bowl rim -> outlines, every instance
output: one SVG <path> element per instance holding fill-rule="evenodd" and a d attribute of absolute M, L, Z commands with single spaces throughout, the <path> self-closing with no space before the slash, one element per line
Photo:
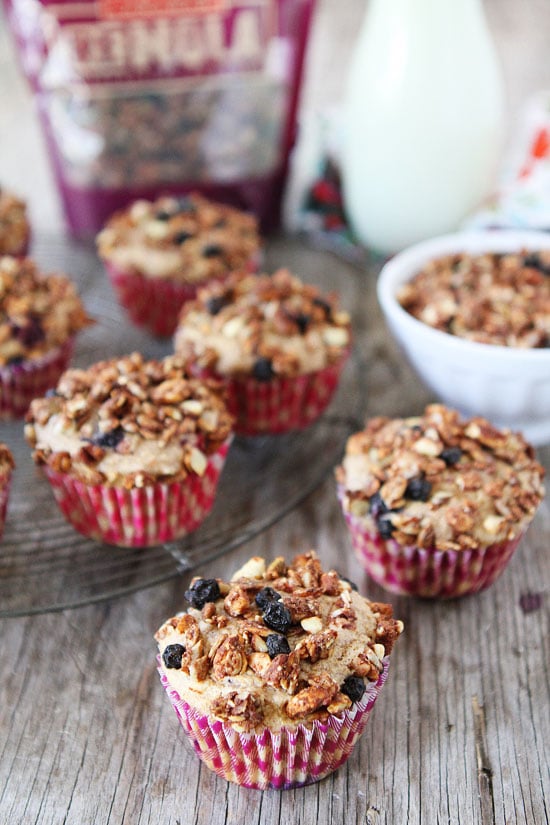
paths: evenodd
<path fill-rule="evenodd" d="M 407 283 L 426 262 L 442 255 L 463 252 L 478 254 L 485 252 L 501 253 L 518 251 L 525 248 L 529 251 L 540 249 L 550 250 L 550 233 L 540 231 L 493 229 L 489 230 L 471 230 L 438 236 L 411 246 L 391 257 L 383 266 L 377 282 L 377 298 L 386 318 L 410 333 L 416 340 L 420 338 L 435 348 L 460 349 L 463 353 L 482 360 L 501 361 L 529 361 L 540 365 L 550 358 L 550 348 L 530 348 L 510 347 L 473 341 L 434 328 L 413 316 L 398 303 L 396 296 L 397 288 Z"/>

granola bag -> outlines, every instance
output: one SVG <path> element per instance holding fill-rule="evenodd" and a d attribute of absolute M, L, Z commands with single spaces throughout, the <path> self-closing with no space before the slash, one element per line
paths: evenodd
<path fill-rule="evenodd" d="M 4 0 L 23 70 L 31 84 L 70 230 L 80 237 L 94 234 L 112 212 L 136 198 L 153 198 L 162 192 L 180 194 L 193 190 L 257 213 L 265 230 L 278 224 L 281 197 L 296 129 L 296 111 L 310 19 L 315 0 L 82 0 L 78 3 L 48 0 Z"/>

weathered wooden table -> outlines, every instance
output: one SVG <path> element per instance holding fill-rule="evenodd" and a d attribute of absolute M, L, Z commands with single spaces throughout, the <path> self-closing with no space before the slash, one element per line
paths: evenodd
<path fill-rule="evenodd" d="M 550 674 L 548 643 L 550 508 L 544 501 L 527 536 L 502 577 L 489 591 L 454 602 L 436 603 L 392 596 L 366 579 L 353 556 L 330 476 L 327 480 L 294 511 L 251 542 L 200 569 L 205 576 L 226 575 L 251 555 L 290 555 L 313 545 L 327 565 L 335 565 L 374 600 L 389 600 L 407 628 L 394 652 L 389 678 L 359 744 L 345 767 L 319 784 L 289 792 L 254 792 L 230 785 L 203 768 L 188 745 L 157 680 L 153 633 L 164 619 L 182 607 L 186 576 L 123 598 L 70 611 L 0 620 L 0 825 L 96 825 L 264 823 L 359 823 L 395 825 L 488 825 L 494 823 L 541 825 L 550 821 Z M 375 277 L 289 239 L 274 239 L 270 245 L 270 263 L 294 265 L 307 277 L 319 269 L 332 270 L 352 304 L 358 347 L 366 360 L 367 414 L 415 414 L 430 398 L 401 358 L 386 332 L 374 296 Z M 32 122 L 27 98 L 6 104 L 7 117 L 0 126 L 3 180 L 20 179 L 32 200 L 39 228 L 58 232 L 58 213 L 48 205 L 52 186 L 38 149 L 21 125 Z M 550 24 L 548 1 L 532 0 L 521 5 L 492 0 L 489 11 L 515 71 L 544 42 L 539 32 Z M 318 66 L 334 20 L 351 36 L 358 3 L 322 3 L 311 66 Z M 0 93 L 13 88 L 22 95 L 0 35 Z M 525 83 L 511 86 L 516 97 L 550 78 L 548 64 L 537 74 L 525 64 Z M 12 129 L 30 152 L 19 155 Z M 550 471 L 550 448 L 544 448 L 539 455 Z M 523 31 L 533 38 L 518 51 Z M 33 191 L 33 176 L 41 184 Z M 318 88 L 308 91 L 314 101 Z"/>

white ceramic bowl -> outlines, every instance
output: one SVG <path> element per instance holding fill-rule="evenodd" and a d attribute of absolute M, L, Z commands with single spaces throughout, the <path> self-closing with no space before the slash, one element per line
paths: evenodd
<path fill-rule="evenodd" d="M 472 342 L 435 329 L 418 320 L 402 308 L 395 297 L 399 288 L 413 277 L 424 264 L 434 258 L 448 254 L 463 252 L 474 254 L 486 252 L 533 251 L 550 248 L 550 235 L 545 233 L 501 230 L 458 233 L 440 237 L 415 245 L 391 258 L 382 269 L 378 284 L 378 298 L 389 327 L 422 380 L 444 403 L 468 416 L 482 415 L 498 426 L 520 431 L 535 445 L 550 443 L 550 349 L 523 349 Z"/>

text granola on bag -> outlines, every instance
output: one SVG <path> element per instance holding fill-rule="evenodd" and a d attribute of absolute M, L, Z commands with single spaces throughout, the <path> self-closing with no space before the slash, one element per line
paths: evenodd
<path fill-rule="evenodd" d="M 277 224 L 290 150 L 295 139 L 297 103 L 306 42 L 314 0 L 56 0 L 4 0 L 23 69 L 33 88 L 69 227 L 79 236 L 94 234 L 111 212 L 137 197 L 152 198 L 162 192 L 179 194 L 193 190 L 257 213 L 265 230 Z"/>

